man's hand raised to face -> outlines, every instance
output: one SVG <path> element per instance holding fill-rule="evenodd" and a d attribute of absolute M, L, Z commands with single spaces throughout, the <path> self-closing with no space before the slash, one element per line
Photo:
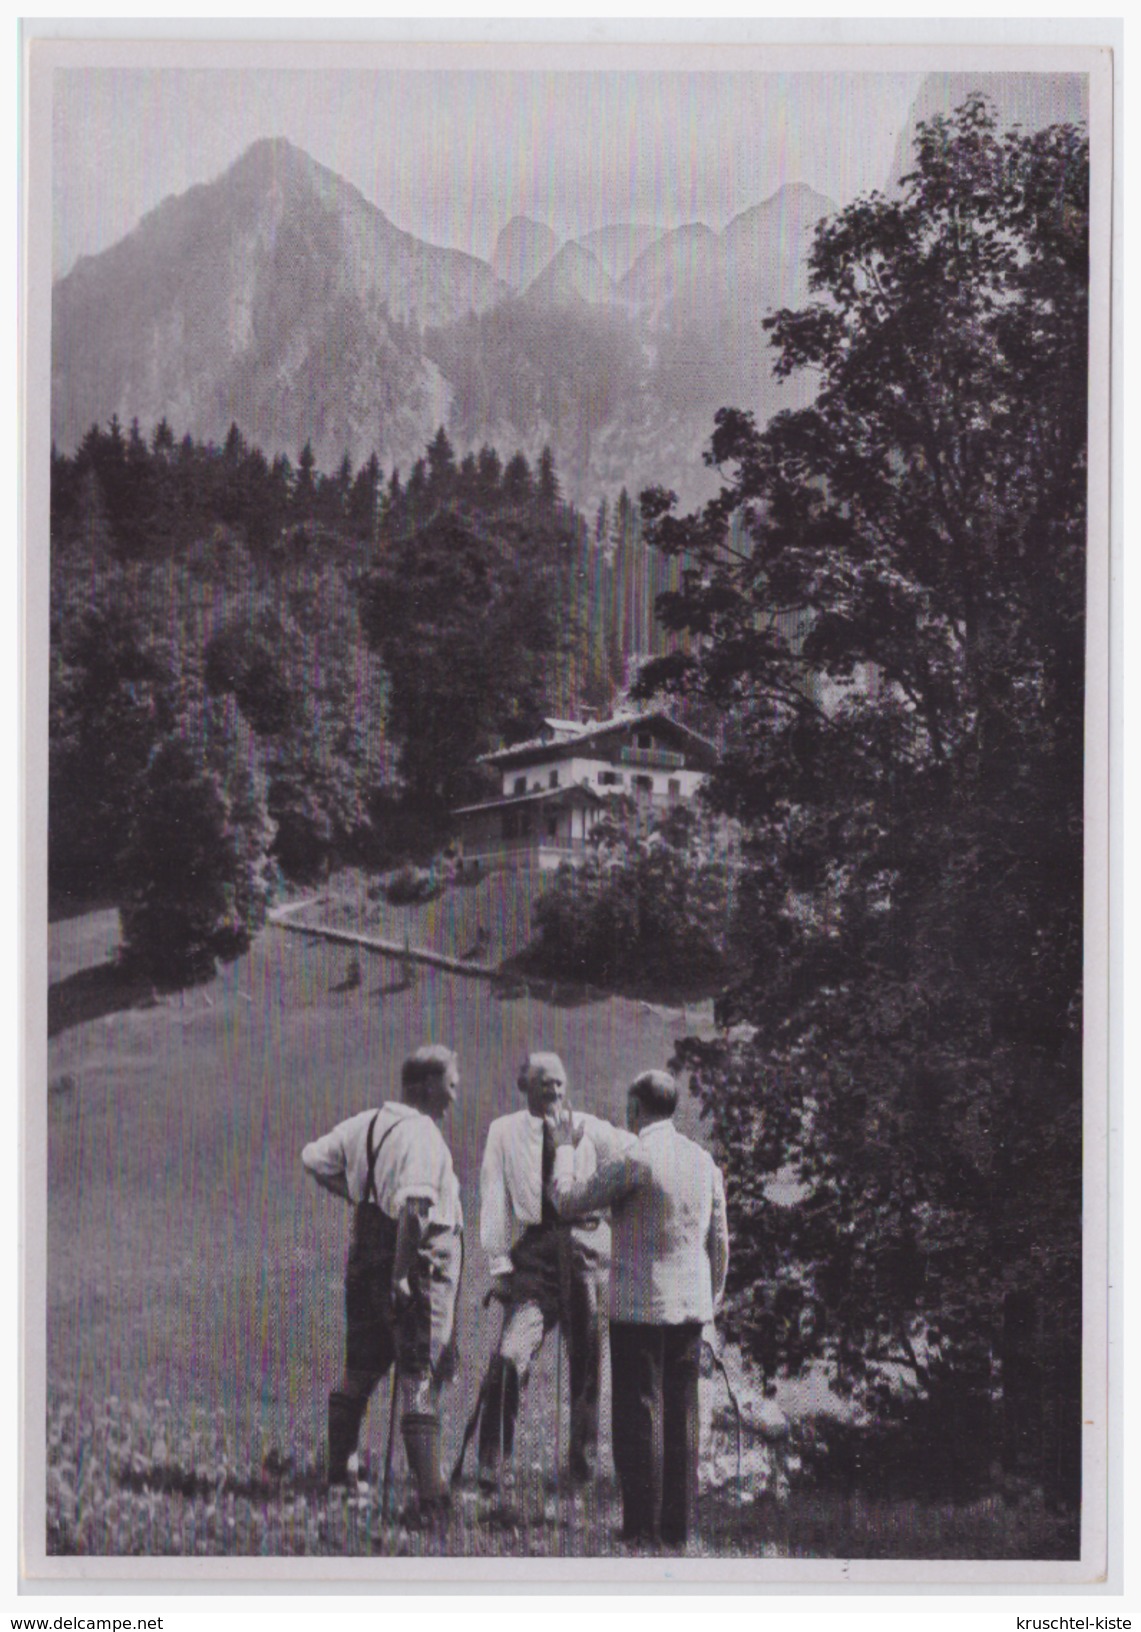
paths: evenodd
<path fill-rule="evenodd" d="M 556 1150 L 564 1146 L 578 1146 L 583 1136 L 583 1127 L 575 1123 L 570 1105 L 565 1103 L 553 1108 L 544 1115 L 544 1123 Z"/>

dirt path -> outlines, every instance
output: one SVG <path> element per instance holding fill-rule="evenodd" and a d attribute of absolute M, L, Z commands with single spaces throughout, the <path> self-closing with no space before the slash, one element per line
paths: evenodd
<path fill-rule="evenodd" d="M 267 915 L 268 921 L 279 928 L 306 936 L 313 936 L 341 944 L 354 945 L 390 957 L 408 959 L 454 973 L 482 978 L 493 978 L 498 972 L 496 966 L 469 959 L 454 958 L 431 949 L 395 942 L 361 932 L 295 921 L 295 916 L 303 909 L 317 904 L 317 897 L 272 909 Z"/>

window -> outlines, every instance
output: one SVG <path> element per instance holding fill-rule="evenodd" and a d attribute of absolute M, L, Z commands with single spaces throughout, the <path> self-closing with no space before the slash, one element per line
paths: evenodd
<path fill-rule="evenodd" d="M 654 784 L 652 776 L 643 774 L 636 774 L 633 779 L 633 784 L 638 795 L 652 793 Z"/>
<path fill-rule="evenodd" d="M 552 789 L 557 788 L 559 784 L 559 773 L 557 768 L 549 771 L 549 787 Z"/>
<path fill-rule="evenodd" d="M 526 793 L 526 775 L 515 777 L 513 792 L 516 796 L 521 795 Z"/>
<path fill-rule="evenodd" d="M 621 773 L 613 771 L 601 771 L 598 775 L 599 785 L 615 786 L 619 786 L 623 785 L 623 778 Z"/>
<path fill-rule="evenodd" d="M 548 838 L 553 840 L 557 838 L 558 834 L 558 822 L 557 817 L 548 817 L 546 824 L 546 834 Z"/>
<path fill-rule="evenodd" d="M 680 800 L 681 796 L 681 788 L 680 779 L 674 778 L 668 779 L 668 794 L 671 802 L 676 802 Z"/>
<path fill-rule="evenodd" d="M 650 749 L 653 745 L 653 741 L 652 734 L 648 732 L 640 732 L 637 736 L 637 746 L 641 749 Z"/>

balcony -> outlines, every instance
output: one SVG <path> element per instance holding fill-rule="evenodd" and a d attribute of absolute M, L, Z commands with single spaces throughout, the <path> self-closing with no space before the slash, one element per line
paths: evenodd
<path fill-rule="evenodd" d="M 668 750 L 657 748 L 622 747 L 619 751 L 619 762 L 625 765 L 648 769 L 656 769 L 669 771 L 685 769 L 686 760 L 683 754 Z"/>

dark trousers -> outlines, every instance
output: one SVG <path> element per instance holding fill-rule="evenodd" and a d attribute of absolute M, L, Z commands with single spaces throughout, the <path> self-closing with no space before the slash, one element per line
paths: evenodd
<path fill-rule="evenodd" d="M 698 1386 L 702 1326 L 696 1322 L 670 1326 L 610 1322 L 614 1459 L 622 1494 L 624 1540 L 657 1541 L 680 1547 L 695 1530 L 699 1439 Z"/>

